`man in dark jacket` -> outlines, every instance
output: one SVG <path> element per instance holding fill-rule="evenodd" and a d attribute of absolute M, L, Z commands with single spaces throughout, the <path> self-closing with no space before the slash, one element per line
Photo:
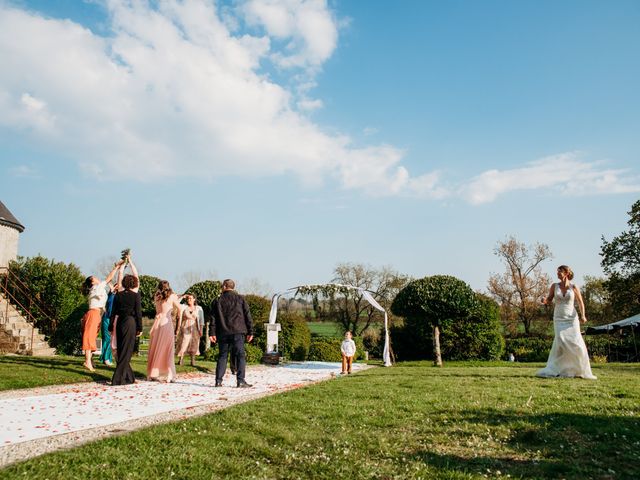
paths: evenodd
<path fill-rule="evenodd" d="M 235 357 L 237 372 L 236 371 L 237 387 L 242 388 L 252 387 L 245 380 L 246 357 L 244 345 L 245 341 L 251 342 L 253 338 L 253 324 L 248 305 L 244 298 L 235 292 L 235 282 L 230 279 L 225 279 L 222 285 L 222 294 L 212 304 L 212 317 L 210 325 L 211 341 L 219 344 L 219 356 L 216 369 L 216 387 L 222 386 L 223 378 L 226 372 L 227 360 L 230 351 Z"/>

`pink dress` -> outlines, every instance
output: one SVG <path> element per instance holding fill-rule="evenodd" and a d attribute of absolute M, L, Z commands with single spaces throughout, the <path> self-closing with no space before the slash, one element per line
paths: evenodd
<path fill-rule="evenodd" d="M 156 311 L 156 315 L 155 320 L 150 332 L 150 344 L 148 353 L 147 374 L 148 380 L 156 380 L 169 382 L 174 381 L 176 375 L 174 355 L 175 357 L 175 343 L 174 328 L 172 318 L 173 305 L 178 303 L 177 295 L 173 294 L 164 302 L 155 301 Z"/>

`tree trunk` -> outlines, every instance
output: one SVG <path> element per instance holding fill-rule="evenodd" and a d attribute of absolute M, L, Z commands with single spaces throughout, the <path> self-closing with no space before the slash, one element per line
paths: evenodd
<path fill-rule="evenodd" d="M 442 367 L 442 361 L 440 345 L 440 331 L 438 326 L 434 324 L 433 329 L 433 344 L 434 362 L 434 366 Z"/>

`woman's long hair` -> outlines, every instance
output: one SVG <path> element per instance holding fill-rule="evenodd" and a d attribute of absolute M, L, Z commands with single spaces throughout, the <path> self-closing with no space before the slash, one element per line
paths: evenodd
<path fill-rule="evenodd" d="M 157 301 L 162 302 L 168 299 L 173 293 L 173 291 L 170 286 L 169 282 L 165 280 L 161 280 L 158 285 L 157 289 L 154 295 L 154 299 Z"/>
<path fill-rule="evenodd" d="M 84 281 L 81 288 L 83 296 L 87 296 L 88 295 L 93 285 L 93 276 L 88 276 Z"/>

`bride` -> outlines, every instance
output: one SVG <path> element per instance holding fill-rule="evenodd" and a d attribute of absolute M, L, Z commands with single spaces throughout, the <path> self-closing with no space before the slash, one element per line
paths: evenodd
<path fill-rule="evenodd" d="M 537 376 L 544 377 L 579 377 L 587 379 L 596 379 L 591 370 L 586 345 L 580 332 L 580 324 L 578 314 L 574 304 L 576 299 L 581 313 L 580 317 L 583 323 L 587 321 L 583 299 L 577 286 L 570 282 L 573 278 L 573 272 L 567 265 L 561 265 L 557 270 L 558 283 L 554 283 L 550 288 L 548 296 L 541 302 L 546 305 L 553 300 L 555 304 L 554 309 L 554 328 L 555 336 L 549 356 L 546 367 L 537 372 Z"/>

